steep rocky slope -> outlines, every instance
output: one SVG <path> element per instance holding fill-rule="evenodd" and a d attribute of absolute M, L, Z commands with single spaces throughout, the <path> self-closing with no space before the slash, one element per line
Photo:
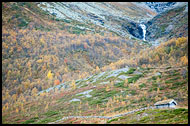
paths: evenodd
<path fill-rule="evenodd" d="M 158 39 L 163 38 L 166 40 L 172 38 L 172 37 L 176 37 L 187 36 L 188 34 L 188 5 L 186 4 L 182 4 L 184 5 L 176 6 L 176 7 L 159 14 L 152 19 L 146 23 L 147 28 L 146 39 L 148 41 L 154 41 Z"/>
<path fill-rule="evenodd" d="M 60 2 L 56 3 L 52 2 L 53 3 L 45 2 L 47 3 L 41 2 L 38 6 L 42 9 L 50 13 L 51 14 L 56 16 L 56 18 L 63 20 L 63 19 L 74 20 L 84 23 L 90 22 L 103 28 L 105 28 L 111 31 L 115 32 L 121 36 L 126 37 L 127 37 L 131 36 L 129 32 L 131 31 L 124 29 L 123 30 L 122 24 L 126 23 L 130 25 L 130 22 L 134 22 L 138 23 L 143 21 L 147 21 L 151 19 L 152 17 L 156 15 L 156 13 L 152 11 L 151 10 L 150 8 L 146 8 L 137 4 L 133 3 L 124 2 L 118 3 L 112 3 L 86 2 L 87 3 L 75 2 L 68 3 Z"/>
<path fill-rule="evenodd" d="M 146 5 L 150 7 L 150 8 L 154 10 L 158 13 L 161 13 L 169 9 L 170 9 L 178 3 L 176 2 L 145 2 Z"/>

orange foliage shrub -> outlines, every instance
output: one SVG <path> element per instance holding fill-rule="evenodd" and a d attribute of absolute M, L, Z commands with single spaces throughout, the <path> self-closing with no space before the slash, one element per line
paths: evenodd
<path fill-rule="evenodd" d="M 54 85 L 59 85 L 60 83 L 60 81 L 59 80 L 55 80 L 54 83 Z"/>

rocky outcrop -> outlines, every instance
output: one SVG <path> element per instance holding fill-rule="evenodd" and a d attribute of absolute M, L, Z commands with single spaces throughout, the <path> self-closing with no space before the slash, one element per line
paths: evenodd
<path fill-rule="evenodd" d="M 158 13 L 164 12 L 166 10 L 170 8 L 176 4 L 178 2 L 145 2 L 146 4 L 147 5 L 152 9 L 156 11 Z"/>
<path fill-rule="evenodd" d="M 127 30 L 130 34 L 137 38 L 142 39 L 143 39 L 143 31 L 139 24 L 134 22 L 129 22 L 131 23 L 126 23 L 122 24 L 122 26 L 123 30 Z"/>

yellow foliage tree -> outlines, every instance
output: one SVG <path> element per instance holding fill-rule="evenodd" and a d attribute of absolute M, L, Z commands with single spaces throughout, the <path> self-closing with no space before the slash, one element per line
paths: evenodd
<path fill-rule="evenodd" d="M 67 66 L 66 68 L 65 66 L 64 70 L 67 74 L 68 71 Z"/>
<path fill-rule="evenodd" d="M 24 112 L 24 107 L 22 102 L 20 106 L 22 112 L 23 110 Z"/>
<path fill-rule="evenodd" d="M 147 104 L 147 107 L 150 107 L 150 104 Z"/>
<path fill-rule="evenodd" d="M 45 44 L 45 41 L 43 36 L 40 40 L 41 45 L 42 44 Z"/>
<path fill-rule="evenodd" d="M 16 107 L 16 113 L 20 112 L 19 111 L 18 107 L 17 109 Z"/>
<path fill-rule="evenodd" d="M 175 61 L 176 60 L 172 57 L 170 57 L 169 60 L 168 60 L 171 65 L 174 65 Z"/>
<path fill-rule="evenodd" d="M 160 91 L 160 88 L 157 88 L 157 93 L 161 92 Z"/>
<path fill-rule="evenodd" d="M 43 61 L 44 60 L 40 59 L 35 62 L 39 63 L 42 63 Z"/>
<path fill-rule="evenodd" d="M 51 70 L 50 70 L 47 75 L 48 79 L 52 79 L 53 78 L 53 74 L 51 72 Z"/>
<path fill-rule="evenodd" d="M 75 90 L 76 89 L 76 85 L 74 79 L 71 84 L 71 87 Z"/>
<path fill-rule="evenodd" d="M 176 41 L 176 46 L 178 46 L 186 42 L 187 42 L 187 38 L 185 37 L 180 37 L 182 38 L 178 38 Z"/>
<path fill-rule="evenodd" d="M 48 104 L 46 104 L 45 110 L 49 109 L 48 108 Z"/>
<path fill-rule="evenodd" d="M 119 102 L 118 98 L 116 102 L 119 103 Z"/>
<path fill-rule="evenodd" d="M 124 105 L 125 105 L 125 101 L 122 101 L 121 104 Z"/>
<path fill-rule="evenodd" d="M 5 111 L 6 107 L 4 105 L 2 110 Z"/>
<path fill-rule="evenodd" d="M 96 66 L 96 72 L 99 72 L 100 70 L 98 66 Z"/>
<path fill-rule="evenodd" d="M 180 59 L 182 64 L 184 65 L 188 65 L 188 58 L 186 56 L 182 56 L 184 57 L 180 57 L 182 58 Z"/>
<path fill-rule="evenodd" d="M 24 84 L 24 88 L 27 89 L 29 88 L 30 83 L 29 82 L 25 82 Z"/>
<path fill-rule="evenodd" d="M 40 95 L 41 97 L 42 95 L 42 97 L 46 95 L 46 92 L 42 92 Z"/>
<path fill-rule="evenodd" d="M 12 97 L 14 100 L 15 102 L 17 98 L 17 94 L 13 94 L 15 95 L 12 95 Z"/>
<path fill-rule="evenodd" d="M 155 57 L 155 61 L 157 62 L 161 59 L 160 58 L 157 54 Z"/>
<path fill-rule="evenodd" d="M 167 100 L 167 98 L 168 97 L 164 96 L 164 100 Z"/>
<path fill-rule="evenodd" d="M 32 94 L 34 96 L 36 96 L 38 91 L 36 87 L 34 89 L 33 87 Z"/>

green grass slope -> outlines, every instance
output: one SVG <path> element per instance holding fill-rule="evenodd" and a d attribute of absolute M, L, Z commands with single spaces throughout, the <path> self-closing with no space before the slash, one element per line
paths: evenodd
<path fill-rule="evenodd" d="M 177 109 L 165 109 L 147 110 L 136 112 L 136 113 L 121 117 L 117 118 L 107 121 L 108 124 L 188 124 L 188 109 L 179 108 Z"/>

